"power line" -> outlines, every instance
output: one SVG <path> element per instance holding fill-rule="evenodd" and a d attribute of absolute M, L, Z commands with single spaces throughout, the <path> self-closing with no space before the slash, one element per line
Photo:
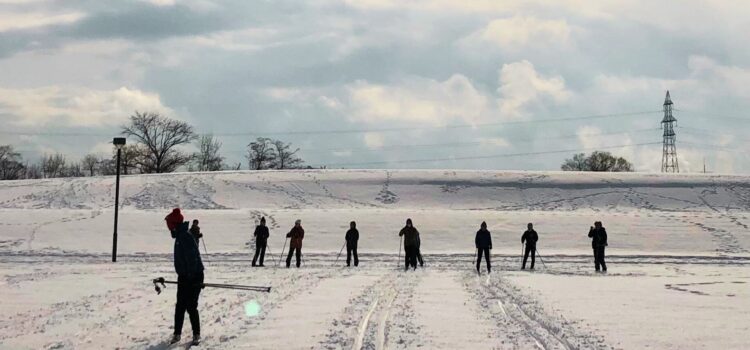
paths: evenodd
<path fill-rule="evenodd" d="M 434 143 L 428 144 L 410 144 L 386 145 L 374 147 L 339 148 L 317 149 L 300 149 L 303 154 L 320 154 L 338 152 L 362 153 L 383 151 L 388 150 L 401 150 L 405 148 L 436 147 L 434 148 L 449 147 L 457 147 L 472 146 L 488 144 L 488 141 L 473 141 L 469 142 Z M 591 133 L 583 134 L 571 134 L 539 138 L 544 140 L 554 140 L 575 138 L 582 137 L 595 137 L 617 135 L 625 135 L 627 134 L 661 130 L 660 128 L 645 128 L 622 132 Z M 504 140 L 523 143 L 539 141 L 538 138 L 508 138 L 501 135 L 496 135 Z M 241 151 L 231 151 L 227 153 L 242 154 L 247 153 L 246 149 Z"/>
<path fill-rule="evenodd" d="M 662 143 L 660 142 L 649 142 L 647 143 L 641 143 L 625 145 L 598 147 L 594 148 L 574 149 L 547 151 L 530 152 L 503 154 L 479 156 L 456 157 L 446 158 L 415 159 L 407 160 L 379 161 L 347 163 L 322 164 L 328 167 L 340 167 L 364 165 L 394 164 L 403 163 L 418 163 L 444 161 L 469 160 L 487 159 L 524 156 L 532 156 L 548 154 L 568 153 L 592 151 L 607 149 L 614 149 L 652 145 L 657 145 Z"/>
<path fill-rule="evenodd" d="M 657 113 L 661 113 L 661 111 L 641 111 L 637 112 L 616 113 L 556 118 L 551 118 L 528 120 L 517 120 L 487 123 L 466 124 L 454 124 L 442 126 L 410 126 L 386 128 L 372 128 L 350 129 L 328 130 L 307 130 L 285 131 L 232 132 L 222 133 L 211 133 L 215 136 L 231 137 L 248 136 L 266 136 L 289 135 L 321 135 L 344 134 L 372 133 L 377 132 L 381 133 L 420 130 L 436 130 L 489 127 L 497 126 L 540 123 L 561 122 L 579 120 L 586 120 L 652 114 Z M 57 132 L 6 131 L 0 131 L 0 134 L 7 135 L 41 136 L 58 137 L 110 137 L 120 135 L 119 132 L 107 133 Z"/>

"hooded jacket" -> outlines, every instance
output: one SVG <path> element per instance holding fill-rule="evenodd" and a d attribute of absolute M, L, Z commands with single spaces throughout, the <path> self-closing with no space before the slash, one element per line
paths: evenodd
<path fill-rule="evenodd" d="M 414 227 L 406 226 L 400 230 L 399 235 L 404 237 L 404 247 L 419 247 L 421 242 L 420 241 L 419 234 L 418 230 Z"/>
<path fill-rule="evenodd" d="M 492 243 L 490 231 L 484 228 L 481 229 L 476 232 L 475 243 L 477 249 L 492 249 Z"/>
<path fill-rule="evenodd" d="M 194 238 L 189 232 L 189 222 L 184 222 L 179 225 L 175 231 L 174 254 L 174 264 L 175 270 L 179 277 L 190 279 L 195 278 L 203 272 L 204 268 L 198 247 Z"/>
<path fill-rule="evenodd" d="M 270 235 L 268 227 L 263 225 L 257 225 L 253 234 L 256 240 L 256 244 L 265 245 Z"/>
<path fill-rule="evenodd" d="M 353 248 L 357 247 L 357 245 L 359 237 L 359 233 L 357 229 L 353 228 L 354 229 L 349 229 L 346 233 L 345 238 L 347 247 Z"/>

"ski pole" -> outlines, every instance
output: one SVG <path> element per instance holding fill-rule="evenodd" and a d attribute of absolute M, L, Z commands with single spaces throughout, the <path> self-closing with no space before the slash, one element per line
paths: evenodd
<path fill-rule="evenodd" d="M 337 258 L 334 264 L 334 266 L 336 265 L 341 255 L 346 244 L 346 241 L 345 241 L 341 248 L 339 253 L 338 254 Z"/>
<path fill-rule="evenodd" d="M 259 286 L 237 285 L 226 284 L 208 283 L 202 283 L 201 286 L 204 287 L 221 288 L 226 289 L 245 290 L 250 291 L 267 292 L 271 292 L 271 287 Z M 153 280 L 154 287 L 157 294 L 160 294 L 162 289 L 166 288 L 165 284 L 179 284 L 175 281 L 166 280 L 162 277 Z"/>
<path fill-rule="evenodd" d="M 209 259 L 207 259 L 208 254 L 209 254 L 207 250 L 205 242 L 205 238 L 204 238 L 200 241 L 202 241 L 204 248 L 204 250 L 206 254 L 206 262 L 209 263 L 210 263 Z"/>
<path fill-rule="evenodd" d="M 398 254 L 398 261 L 397 265 L 399 268 L 401 263 L 400 259 L 401 253 L 401 248 L 403 240 L 403 236 L 400 237 L 400 242 Z"/>
<path fill-rule="evenodd" d="M 288 241 L 288 236 L 285 240 L 284 245 L 282 249 L 281 253 L 277 262 L 277 266 L 279 266 L 281 261 L 281 259 L 284 253 L 287 241 Z"/>
<path fill-rule="evenodd" d="M 547 268 L 547 267 L 543 260 L 541 255 L 539 254 L 538 249 L 537 251 L 535 247 L 536 254 L 539 258 L 543 265 L 546 270 Z"/>

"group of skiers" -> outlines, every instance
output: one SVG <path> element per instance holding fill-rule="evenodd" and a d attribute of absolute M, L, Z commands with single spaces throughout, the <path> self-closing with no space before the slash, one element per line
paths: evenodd
<path fill-rule="evenodd" d="M 170 344 L 180 341 L 184 317 L 184 313 L 188 313 L 193 331 L 193 345 L 200 343 L 200 325 L 197 307 L 204 280 L 204 268 L 199 249 L 200 240 L 203 236 L 200 229 L 198 220 L 193 220 L 191 227 L 185 220 L 179 208 L 175 208 L 165 219 L 168 228 L 174 241 L 174 267 L 178 276 L 177 285 L 177 302 L 175 306 L 174 331 Z M 407 219 L 405 226 L 397 233 L 402 239 L 405 254 L 404 267 L 406 271 L 411 267 L 416 271 L 417 264 L 425 266 L 420 250 L 421 242 L 419 231 L 415 228 L 411 219 Z M 592 240 L 596 272 L 607 271 L 605 260 L 605 248 L 607 244 L 607 233 L 600 221 L 596 221 L 590 228 L 588 235 Z M 475 238 L 476 254 L 476 269 L 479 274 L 483 256 L 486 263 L 487 273 L 491 273 L 491 262 L 490 251 L 492 247 L 491 233 L 487 229 L 487 222 L 482 222 Z M 302 252 L 302 243 L 305 232 L 302 226 L 302 222 L 298 219 L 286 236 L 290 241 L 288 254 L 286 260 L 286 267 L 290 268 L 293 254 L 296 258 L 296 266 L 300 268 Z M 257 225 L 253 234 L 256 243 L 252 266 L 264 266 L 265 254 L 270 233 L 263 216 Z M 534 269 L 539 236 L 530 222 L 521 237 L 521 242 L 524 247 L 522 269 L 525 269 L 530 254 L 531 258 L 530 269 Z M 357 250 L 359 235 L 355 222 L 351 220 L 349 229 L 344 236 L 347 253 L 346 266 L 351 266 L 352 258 L 355 267 L 359 265 Z"/>

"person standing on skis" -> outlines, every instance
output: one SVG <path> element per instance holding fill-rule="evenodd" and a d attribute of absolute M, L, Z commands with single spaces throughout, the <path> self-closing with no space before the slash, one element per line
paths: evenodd
<path fill-rule="evenodd" d="M 412 223 L 412 219 L 407 219 L 405 227 L 399 232 L 399 236 L 403 236 L 403 242 L 405 253 L 405 271 L 408 271 L 409 266 L 412 266 L 414 270 L 416 270 L 417 264 L 417 258 L 420 240 L 419 237 L 419 233 Z"/>
<path fill-rule="evenodd" d="M 296 252 L 296 267 L 299 268 L 301 264 L 301 255 L 302 241 L 304 238 L 304 230 L 301 225 L 301 220 L 297 219 L 295 222 L 295 225 L 285 237 L 291 238 L 290 243 L 290 247 L 286 261 L 286 267 L 289 268 L 291 264 L 292 256 L 293 252 Z"/>
<path fill-rule="evenodd" d="M 254 233 L 255 241 L 256 245 L 255 252 L 252 262 L 252 266 L 255 267 L 259 258 L 259 266 L 264 267 L 264 259 L 265 253 L 267 246 L 267 241 L 270 235 L 268 227 L 266 225 L 266 221 L 263 216 L 260 220 L 259 225 L 256 226 Z"/>
<path fill-rule="evenodd" d="M 178 276 L 177 285 L 177 301 L 175 306 L 174 325 L 174 334 L 169 344 L 173 344 L 180 341 L 184 319 L 185 312 L 188 312 L 193 334 L 192 344 L 197 345 L 200 341 L 200 322 L 198 308 L 197 310 L 199 296 L 203 287 L 204 277 L 204 268 L 198 247 L 195 240 L 188 230 L 189 222 L 184 222 L 177 226 L 175 230 L 174 257 L 174 264 L 175 270 Z"/>
<path fill-rule="evenodd" d="M 533 270 L 535 265 L 536 245 L 538 240 L 538 236 L 537 232 L 533 228 L 533 224 L 528 222 L 527 229 L 523 234 L 521 238 L 522 245 L 525 243 L 525 247 L 522 266 L 522 271 L 525 267 L 530 253 L 531 255 L 531 262 L 530 269 Z"/>
<path fill-rule="evenodd" d="M 486 222 L 482 222 L 480 226 L 480 230 L 476 234 L 475 239 L 475 243 L 477 250 L 477 254 L 476 269 L 478 274 L 480 274 L 480 266 L 483 253 L 486 261 L 487 270 L 487 274 L 491 273 L 491 264 L 490 251 L 492 248 L 492 243 L 490 231 L 487 230 L 487 226 Z"/>
<path fill-rule="evenodd" d="M 196 244 L 200 245 L 199 243 L 200 237 L 201 239 L 203 235 L 200 231 L 200 227 L 198 226 L 199 222 L 198 220 L 193 220 L 192 225 L 189 231 L 195 240 Z"/>
<path fill-rule="evenodd" d="M 607 267 L 605 261 L 605 247 L 608 246 L 607 239 L 607 234 L 605 229 L 600 221 L 596 221 L 593 227 L 590 227 L 590 230 L 588 234 L 588 237 L 592 238 L 592 247 L 594 255 L 595 264 L 595 268 L 596 272 L 599 272 L 601 267 L 602 272 L 607 272 Z"/>
<path fill-rule="evenodd" d="M 179 208 L 174 208 L 172 212 L 165 217 L 166 224 L 171 234 L 172 238 L 176 238 L 176 233 L 175 231 L 179 225 L 183 223 L 184 219 Z"/>
<path fill-rule="evenodd" d="M 347 258 L 346 262 L 348 268 L 351 263 L 352 254 L 354 259 L 354 267 L 358 266 L 358 259 L 357 248 L 359 236 L 359 233 L 356 227 L 356 222 L 351 220 L 350 225 L 350 229 L 346 232 L 345 236 L 347 253 Z"/>

